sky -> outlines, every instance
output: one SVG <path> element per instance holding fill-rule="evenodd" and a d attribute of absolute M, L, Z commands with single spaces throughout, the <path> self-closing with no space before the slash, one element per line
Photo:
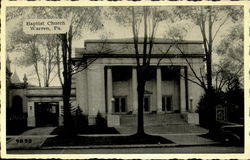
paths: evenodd
<path fill-rule="evenodd" d="M 131 28 L 121 26 L 121 25 L 111 20 L 108 20 L 103 23 L 104 24 L 104 28 L 103 29 L 93 33 L 93 32 L 86 31 L 82 32 L 85 33 L 82 38 L 78 40 L 74 40 L 72 44 L 73 45 L 73 49 L 76 48 L 83 48 L 84 44 L 84 40 L 91 39 L 100 39 L 100 36 L 104 33 L 110 33 L 112 34 L 111 38 L 131 38 L 132 36 Z M 179 22 L 172 24 L 164 25 L 161 27 L 159 27 L 156 36 L 160 38 L 165 36 L 166 29 L 172 26 L 182 27 L 184 25 L 188 25 L 189 27 L 188 33 L 184 39 L 187 40 L 202 40 L 202 35 L 201 37 L 200 29 L 196 26 L 192 24 L 188 21 L 181 21 L 183 22 Z M 17 57 L 18 53 L 12 54 L 14 53 L 9 54 L 9 55 L 11 62 L 12 60 L 11 67 L 12 72 L 16 71 L 21 81 L 23 78 L 24 74 L 26 74 L 28 78 L 28 82 L 31 84 L 36 85 L 38 84 L 36 79 L 35 72 L 34 72 L 32 67 L 26 67 L 18 66 L 15 64 L 15 60 Z M 229 30 L 230 27 L 235 24 L 229 23 L 224 25 L 223 30 L 220 32 L 215 40 L 215 44 L 219 44 L 218 43 Z M 15 25 L 16 21 L 14 20 L 9 22 L 8 21 L 7 28 L 8 28 L 6 36 L 8 37 L 9 34 L 14 30 L 16 26 Z M 61 85 L 56 77 L 53 82 L 52 81 L 51 86 L 56 86 Z M 218 61 L 217 60 L 215 55 L 214 61 Z"/>

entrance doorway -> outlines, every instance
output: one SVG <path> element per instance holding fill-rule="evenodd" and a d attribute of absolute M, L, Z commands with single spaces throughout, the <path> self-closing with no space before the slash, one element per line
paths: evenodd
<path fill-rule="evenodd" d="M 172 112 L 173 111 L 172 102 L 172 96 L 163 96 L 162 99 L 162 111 L 165 112 Z"/>
<path fill-rule="evenodd" d="M 115 102 L 114 107 L 114 112 L 117 113 L 125 113 L 127 109 L 127 97 L 123 96 L 119 97 L 114 97 Z"/>
<path fill-rule="evenodd" d="M 150 96 L 144 96 L 144 100 L 143 105 L 144 112 L 150 112 Z"/>
<path fill-rule="evenodd" d="M 59 109 L 59 102 L 35 102 L 35 112 L 36 122 L 36 126 L 42 127 L 47 126 L 56 126 L 58 125 Z"/>

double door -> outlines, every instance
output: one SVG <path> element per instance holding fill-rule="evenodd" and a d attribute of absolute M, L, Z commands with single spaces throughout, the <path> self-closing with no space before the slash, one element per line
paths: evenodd
<path fill-rule="evenodd" d="M 117 113 L 126 113 L 127 111 L 127 97 L 125 96 L 117 96 L 119 97 L 114 97 L 114 112 Z M 150 96 L 146 96 L 148 95 L 144 96 L 143 107 L 144 112 L 150 112 Z"/>
<path fill-rule="evenodd" d="M 35 112 L 36 122 L 36 126 L 40 127 L 49 126 L 56 126 L 58 125 L 59 109 L 59 102 L 35 102 Z"/>
<path fill-rule="evenodd" d="M 162 111 L 165 112 L 172 112 L 173 111 L 172 102 L 172 96 L 163 96 L 162 99 Z"/>

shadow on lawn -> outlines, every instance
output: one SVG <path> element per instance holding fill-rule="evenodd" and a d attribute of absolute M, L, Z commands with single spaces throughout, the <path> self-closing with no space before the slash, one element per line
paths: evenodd
<path fill-rule="evenodd" d="M 145 134 L 141 135 L 136 134 L 128 136 L 123 136 L 119 135 L 119 133 L 116 129 L 111 127 L 111 128 L 107 127 L 107 120 L 100 115 L 99 112 L 96 118 L 96 125 L 92 126 L 88 125 L 86 116 L 83 115 L 77 116 L 75 122 L 78 122 L 72 126 L 68 126 L 71 128 L 58 127 L 50 134 L 57 135 L 59 136 L 48 138 L 43 144 L 43 146 L 49 147 L 50 146 L 80 146 L 103 145 L 119 145 L 142 144 L 169 144 L 173 143 L 173 142 L 162 137 Z M 79 136 L 79 134 L 95 134 L 95 136 Z M 111 134 L 117 134 L 117 136 L 112 135 L 114 136 L 108 135 Z M 106 135 L 104 136 L 103 134 L 108 134 Z M 102 134 L 103 135 L 98 135 L 98 134 Z"/>
<path fill-rule="evenodd" d="M 119 133 L 116 129 L 112 127 L 98 126 L 86 126 L 83 128 L 79 128 L 75 131 L 77 135 L 78 134 L 119 134 Z M 51 133 L 51 135 L 63 135 L 62 133 L 66 132 L 65 131 L 64 127 L 58 127 L 54 129 Z"/>
<path fill-rule="evenodd" d="M 46 146 L 46 147 L 53 146 L 81 146 L 100 145 L 121 145 L 140 144 L 170 144 L 174 142 L 159 136 L 155 136 L 146 134 L 142 135 L 134 134 L 135 135 L 125 136 L 67 136 L 69 137 L 62 136 L 58 136 L 50 138 L 49 138 L 44 142 L 43 147 Z"/>

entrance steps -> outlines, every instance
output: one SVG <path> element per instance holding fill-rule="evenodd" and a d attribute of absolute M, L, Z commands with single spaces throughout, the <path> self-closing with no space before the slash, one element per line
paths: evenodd
<path fill-rule="evenodd" d="M 153 114 L 147 113 L 149 114 L 144 114 L 144 126 L 167 125 L 172 125 L 179 124 L 177 125 L 183 124 L 187 124 L 187 122 L 182 118 L 180 113 L 167 113 L 157 114 Z M 120 126 L 136 126 L 137 124 L 137 115 L 120 115 Z"/>

